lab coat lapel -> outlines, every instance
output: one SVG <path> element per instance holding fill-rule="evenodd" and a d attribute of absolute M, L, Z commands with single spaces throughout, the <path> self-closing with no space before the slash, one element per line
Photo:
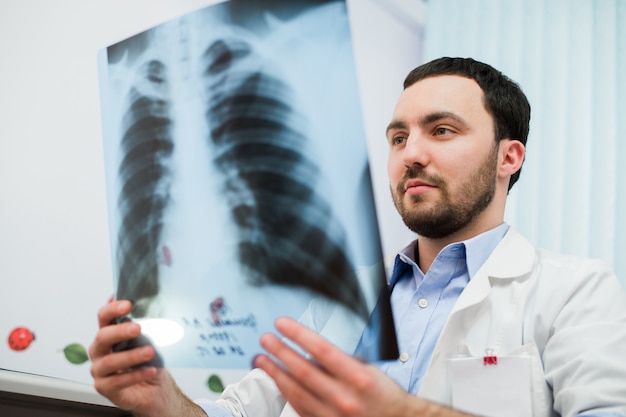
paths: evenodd
<path fill-rule="evenodd" d="M 495 280 L 506 280 L 517 279 L 526 275 L 531 271 L 534 260 L 535 252 L 534 247 L 513 228 L 511 226 L 507 233 L 469 283 L 458 299 L 450 315 L 451 318 L 458 312 L 463 310 L 482 301 L 489 295 L 492 285 Z"/>

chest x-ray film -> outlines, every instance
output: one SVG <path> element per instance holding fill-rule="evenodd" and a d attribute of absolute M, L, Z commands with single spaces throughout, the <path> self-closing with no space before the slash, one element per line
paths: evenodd
<path fill-rule="evenodd" d="M 262 350 L 258 342 L 262 333 L 273 330 L 275 317 L 287 315 L 308 323 L 345 350 L 374 361 L 398 357 L 380 246 L 348 17 L 344 1 L 312 2 L 233 0 L 204 8 L 164 23 L 101 50 L 99 60 L 109 221 L 116 298 L 134 301 L 132 316 L 153 339 L 167 366 L 247 369 Z"/>

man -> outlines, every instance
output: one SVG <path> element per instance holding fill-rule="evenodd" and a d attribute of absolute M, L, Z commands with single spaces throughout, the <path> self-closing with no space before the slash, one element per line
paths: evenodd
<path fill-rule="evenodd" d="M 275 335 L 263 335 L 260 342 L 270 355 L 258 357 L 255 369 L 238 384 L 228 387 L 217 404 L 202 404 L 209 416 L 247 415 L 251 417 L 290 416 L 462 416 L 464 411 L 483 415 L 584 416 L 626 416 L 626 309 L 626 297 L 615 276 L 600 262 L 554 254 L 536 249 L 503 221 L 506 198 L 522 167 L 531 108 L 517 85 L 490 66 L 470 59 L 440 58 L 415 69 L 408 76 L 387 131 L 389 150 L 388 170 L 394 202 L 406 225 L 420 236 L 396 257 L 391 283 L 391 297 L 401 353 L 399 360 L 373 366 L 347 355 L 302 324 L 282 318 L 275 323 L 281 335 L 299 345 L 313 360 L 305 359 Z M 122 408 L 132 409 L 140 416 L 203 416 L 205 412 L 180 392 L 168 372 L 151 368 L 130 370 L 131 366 L 145 361 L 155 354 L 150 347 L 122 353 L 111 353 L 111 345 L 140 333 L 137 324 L 108 325 L 115 317 L 129 313 L 130 303 L 123 301 L 104 306 L 99 313 L 100 330 L 90 350 L 96 389 Z"/>

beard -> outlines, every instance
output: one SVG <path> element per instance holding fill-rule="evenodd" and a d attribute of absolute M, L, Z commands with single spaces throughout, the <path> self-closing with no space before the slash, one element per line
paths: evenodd
<path fill-rule="evenodd" d="M 412 231 L 423 237 L 434 239 L 444 238 L 466 227 L 481 213 L 488 207 L 495 195 L 495 183 L 497 164 L 497 145 L 484 162 L 459 188 L 455 195 L 451 195 L 448 185 L 441 176 L 425 173 L 422 167 L 415 165 L 408 168 L 404 176 L 395 189 L 391 188 L 391 193 L 395 206 L 406 226 Z M 420 207 L 420 203 L 424 200 L 422 195 L 410 195 L 410 203 L 406 204 L 404 199 L 405 193 L 405 183 L 412 179 L 419 179 L 436 186 L 441 194 L 441 199 L 432 207 Z"/>

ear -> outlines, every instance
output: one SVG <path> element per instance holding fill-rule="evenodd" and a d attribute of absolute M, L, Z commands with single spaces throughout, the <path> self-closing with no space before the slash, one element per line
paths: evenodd
<path fill-rule="evenodd" d="M 525 156 L 525 147 L 519 140 L 504 139 L 499 142 L 498 177 L 502 178 L 508 178 L 521 169 Z"/>

